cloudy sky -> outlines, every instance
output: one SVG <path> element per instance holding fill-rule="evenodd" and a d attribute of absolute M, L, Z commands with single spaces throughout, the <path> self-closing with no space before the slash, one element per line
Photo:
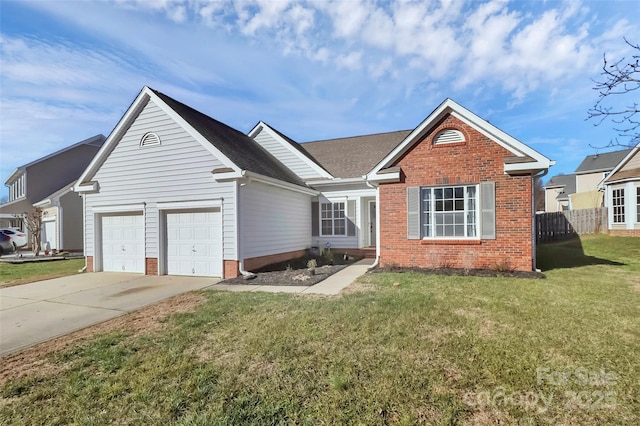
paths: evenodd
<path fill-rule="evenodd" d="M 0 1 L 0 170 L 3 182 L 16 167 L 98 133 L 108 135 L 144 85 L 148 85 L 246 133 L 261 119 L 300 142 L 413 128 L 448 96 L 557 162 L 549 175 L 572 172 L 585 155 L 596 153 L 592 146 L 604 146 L 617 135 L 609 122 L 594 128 L 594 121 L 586 121 L 587 111 L 598 98 L 591 79 L 599 77 L 604 52 L 612 59 L 633 54 L 622 38 L 640 43 L 640 1 L 367 1 L 351 0 L 333 1 L 259 0 L 255 1 L 151 0 L 79 1 Z"/>

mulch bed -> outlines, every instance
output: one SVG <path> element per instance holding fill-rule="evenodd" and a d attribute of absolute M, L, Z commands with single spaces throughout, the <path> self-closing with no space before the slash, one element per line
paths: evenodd
<path fill-rule="evenodd" d="M 266 272 L 259 272 L 255 274 L 255 278 L 247 279 L 240 277 L 220 281 L 224 284 L 264 285 L 291 286 L 311 286 L 325 279 L 329 276 L 345 268 L 347 264 L 341 265 L 328 265 L 316 267 L 314 275 L 310 275 L 306 269 L 294 269 Z"/>
<path fill-rule="evenodd" d="M 395 267 L 386 267 L 384 268 L 376 268 L 370 271 L 371 273 L 391 272 L 398 273 L 413 272 L 431 275 L 460 276 L 489 277 L 509 277 L 518 278 L 541 279 L 546 279 L 545 275 L 539 272 L 531 271 L 502 271 L 490 269 L 477 269 L 455 268 L 421 268 L 415 267 L 411 268 Z"/>

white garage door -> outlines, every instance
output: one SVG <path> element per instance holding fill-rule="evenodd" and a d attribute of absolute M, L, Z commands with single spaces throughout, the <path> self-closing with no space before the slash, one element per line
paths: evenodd
<path fill-rule="evenodd" d="M 122 272 L 120 271 L 145 273 L 144 256 L 144 238 L 143 215 L 123 215 L 121 216 L 102 216 L 102 249 L 103 271 Z"/>
<path fill-rule="evenodd" d="M 167 233 L 167 274 L 172 275 L 213 276 L 222 277 L 222 231 L 221 214 L 219 210 L 170 213 L 166 213 Z"/>

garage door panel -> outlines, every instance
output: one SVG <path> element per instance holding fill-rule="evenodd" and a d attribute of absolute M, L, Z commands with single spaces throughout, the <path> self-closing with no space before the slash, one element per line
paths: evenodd
<path fill-rule="evenodd" d="M 222 276 L 222 266 L 221 213 L 217 211 L 182 212 L 178 213 L 167 213 L 166 217 L 167 229 L 167 274 L 176 275 Z"/>
<path fill-rule="evenodd" d="M 143 215 L 123 215 L 121 216 L 104 216 L 102 219 L 102 249 L 103 271 L 120 271 L 144 273 L 144 240 Z"/>

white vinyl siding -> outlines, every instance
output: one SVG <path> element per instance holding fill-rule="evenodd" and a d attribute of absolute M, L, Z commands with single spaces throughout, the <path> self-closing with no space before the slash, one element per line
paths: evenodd
<path fill-rule="evenodd" d="M 253 139 L 272 155 L 302 179 L 322 178 L 324 176 L 320 174 L 306 162 L 299 157 L 304 154 L 297 152 L 295 148 L 290 146 L 286 140 L 284 143 L 276 139 L 263 129 Z"/>
<path fill-rule="evenodd" d="M 240 225 L 241 257 L 245 259 L 273 254 L 289 252 L 308 248 L 311 244 L 310 226 L 311 206 L 311 197 L 304 194 L 255 182 L 240 187 Z"/>
<path fill-rule="evenodd" d="M 216 183 L 211 173 L 212 169 L 224 167 L 222 163 L 156 105 L 150 101 L 143 109 L 92 179 L 98 182 L 99 192 L 86 194 L 86 254 L 92 256 L 94 252 L 94 206 L 99 206 L 103 211 L 110 206 L 115 206 L 145 203 L 145 245 L 146 257 L 159 258 L 159 215 L 157 203 L 222 199 L 224 259 L 236 259 L 235 183 Z M 147 132 L 155 132 L 163 143 L 150 149 L 140 149 L 140 140 Z"/>

